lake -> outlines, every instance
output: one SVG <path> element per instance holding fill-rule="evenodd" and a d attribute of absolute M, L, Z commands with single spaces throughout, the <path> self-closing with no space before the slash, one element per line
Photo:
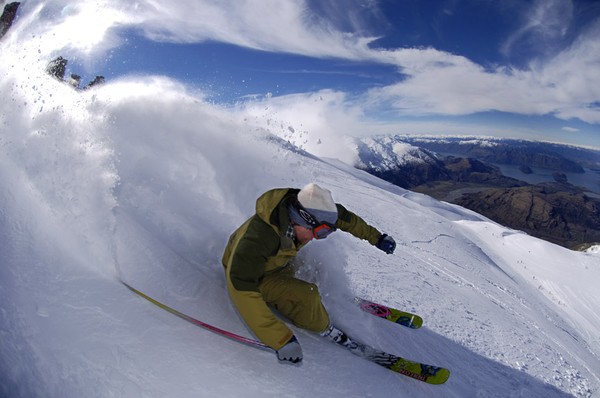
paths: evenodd
<path fill-rule="evenodd" d="M 555 181 L 553 175 L 554 171 L 535 167 L 530 167 L 533 172 L 532 174 L 526 174 L 520 171 L 519 166 L 511 165 L 497 164 L 491 163 L 498 167 L 499 167 L 503 175 L 521 180 L 531 184 L 534 184 L 544 182 L 551 182 Z M 567 177 L 569 183 L 578 186 L 586 188 L 597 195 L 594 196 L 600 195 L 600 170 L 595 170 L 585 169 L 585 173 L 564 173 Z"/>

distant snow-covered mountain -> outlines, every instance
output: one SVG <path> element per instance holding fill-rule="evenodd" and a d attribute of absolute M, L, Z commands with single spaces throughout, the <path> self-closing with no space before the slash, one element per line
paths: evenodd
<path fill-rule="evenodd" d="M 508 187 L 526 185 L 523 182 L 503 176 L 499 168 L 472 158 L 460 158 L 444 156 L 409 143 L 402 136 L 378 136 L 358 139 L 356 143 L 358 156 L 355 166 L 370 173 L 404 188 L 411 188 L 438 181 L 451 181 L 464 183 L 473 182 L 490 186 L 499 186 Z"/>
<path fill-rule="evenodd" d="M 585 173 L 585 169 L 600 169 L 600 153 L 599 149 L 586 148 L 556 143 L 492 137 L 446 137 L 403 135 L 395 135 L 394 139 L 439 153 L 474 158 L 491 163 L 520 166 L 524 165 L 562 172 L 575 173 Z"/>
<path fill-rule="evenodd" d="M 445 167 L 444 163 L 435 153 L 410 144 L 391 136 L 380 136 L 356 139 L 357 159 L 355 166 L 370 173 L 404 188 L 410 188 L 434 180 L 447 180 L 451 178 Z"/>
<path fill-rule="evenodd" d="M 436 154 L 406 142 L 390 136 L 380 136 L 378 137 L 370 137 L 356 140 L 358 155 L 358 161 L 357 166 L 360 168 L 369 168 L 379 171 L 393 170 L 401 166 L 406 166 L 410 164 L 418 164 L 425 163 L 433 165 L 440 165 L 440 160 Z"/>
<path fill-rule="evenodd" d="M 600 200 L 587 187 L 594 187 L 597 170 L 589 168 L 587 174 L 578 162 L 595 168 L 594 151 L 581 148 L 515 140 L 492 139 L 416 137 L 395 135 L 357 139 L 358 160 L 355 166 L 397 185 L 466 207 L 509 227 L 525 231 L 533 235 L 567 247 L 581 249 L 600 242 Z M 553 181 L 532 185 L 520 179 L 526 177 L 524 167 L 532 174 L 534 167 L 537 174 L 544 173 Z M 505 176 L 500 166 L 487 162 L 491 160 L 505 164 L 519 164 L 520 168 L 511 175 L 519 178 Z M 569 183 L 569 179 L 580 175 L 588 176 L 586 187 L 580 187 Z M 448 152 L 465 154 L 465 157 L 451 156 Z M 447 153 L 443 155 L 429 150 L 433 148 Z M 567 154 L 580 157 L 566 158 Z M 425 145 L 427 150 L 416 145 Z M 547 171 L 540 172 L 540 167 Z"/>

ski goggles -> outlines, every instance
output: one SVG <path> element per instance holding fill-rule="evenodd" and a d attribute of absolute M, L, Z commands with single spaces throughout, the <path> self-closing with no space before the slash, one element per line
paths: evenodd
<path fill-rule="evenodd" d="M 330 235 L 330 234 L 336 230 L 335 226 L 327 222 L 324 222 L 320 224 L 319 225 L 312 228 L 313 237 L 316 239 L 323 239 Z"/>
<path fill-rule="evenodd" d="M 313 236 L 316 239 L 324 239 L 337 229 L 334 225 L 328 222 L 320 222 L 301 205 L 299 201 L 296 201 L 295 206 L 299 214 L 306 223 L 312 230 Z"/>

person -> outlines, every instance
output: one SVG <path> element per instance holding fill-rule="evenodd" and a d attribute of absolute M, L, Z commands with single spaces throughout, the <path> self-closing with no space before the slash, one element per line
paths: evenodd
<path fill-rule="evenodd" d="M 358 238 L 366 240 L 386 253 L 393 253 L 396 245 L 393 238 L 379 231 L 340 204 L 334 202 L 330 191 L 311 182 L 301 189 L 291 188 L 272 189 L 261 195 L 256 202 L 256 213 L 245 222 L 231 235 L 224 251 L 222 261 L 226 274 L 227 290 L 241 317 L 258 339 L 276 351 L 278 359 L 283 362 L 299 363 L 303 358 L 300 343 L 288 326 L 274 314 L 271 308 L 290 320 L 295 326 L 323 335 L 340 344 L 349 341 L 346 335 L 330 323 L 329 315 L 323 305 L 316 285 L 296 278 L 290 262 L 304 246 L 313 239 L 324 239 L 337 229 L 348 232 Z"/>

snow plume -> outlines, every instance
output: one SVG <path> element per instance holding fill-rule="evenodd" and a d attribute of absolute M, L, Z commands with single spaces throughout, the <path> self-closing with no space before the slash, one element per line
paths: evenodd
<path fill-rule="evenodd" d="M 48 228 L 46 238 L 53 240 L 57 238 L 50 230 L 61 229 L 70 238 L 61 240 L 68 244 L 74 255 L 86 256 L 86 248 L 103 260 L 111 259 L 101 253 L 109 253 L 109 235 L 114 223 L 111 213 L 116 203 L 113 192 L 118 180 L 114 163 L 113 147 L 110 141 L 106 116 L 102 109 L 89 112 L 95 101 L 92 93 L 79 94 L 64 84 L 26 69 L 18 73 L 9 73 L 0 83 L 0 90 L 4 97 L 0 107 L 0 114 L 2 118 L 2 133 L 0 140 L 2 155 L 3 185 L 11 192 L 9 204 L 31 203 L 36 227 Z M 16 225 L 4 224 L 4 228 L 14 228 Z M 99 239 L 105 241 L 100 246 Z"/>
<path fill-rule="evenodd" d="M 352 104 L 344 93 L 330 90 L 323 90 L 318 92 L 277 97 L 267 96 L 261 100 L 239 104 L 239 112 L 243 115 L 247 123 L 269 131 L 303 149 L 318 156 L 336 158 L 346 162 L 352 164 L 357 156 L 355 146 L 348 137 L 358 134 L 364 127 L 362 110 L 357 106 Z"/>
<path fill-rule="evenodd" d="M 166 236 L 171 247 L 194 252 L 197 258 L 207 255 L 203 248 L 211 249 L 211 258 L 201 260 L 219 263 L 222 245 L 235 226 L 243 221 L 254 209 L 254 201 L 261 192 L 274 184 L 286 184 L 285 177 L 272 174 L 275 165 L 286 164 L 286 152 L 277 141 L 271 140 L 268 132 L 256 129 L 239 122 L 234 114 L 206 103 L 189 93 L 176 83 L 160 77 L 144 81 L 124 81 L 109 85 L 98 93 L 98 99 L 111 104 L 111 124 L 118 149 L 118 171 L 122 181 L 117 191 L 121 211 L 134 216 L 149 232 Z M 294 162 L 292 166 L 302 167 L 302 162 Z M 257 179 L 249 176 L 265 176 Z"/>

